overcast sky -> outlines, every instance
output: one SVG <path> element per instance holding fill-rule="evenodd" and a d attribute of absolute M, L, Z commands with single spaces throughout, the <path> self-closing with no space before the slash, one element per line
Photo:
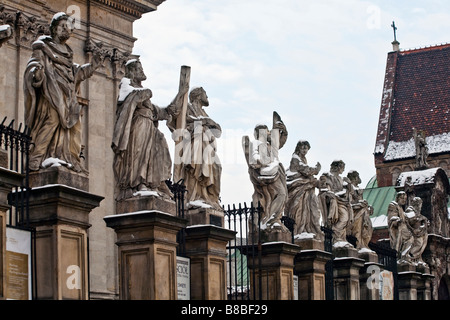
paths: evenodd
<path fill-rule="evenodd" d="M 152 102 L 160 106 L 167 106 L 178 91 L 180 67 L 185 64 L 191 67 L 191 87 L 202 86 L 209 96 L 210 105 L 206 110 L 210 117 L 221 125 L 223 134 L 219 141 L 218 151 L 222 164 L 221 200 L 224 205 L 250 202 L 253 191 L 241 145 L 242 136 L 251 135 L 256 124 L 264 123 L 271 126 L 273 111 L 277 111 L 286 125 L 289 133 L 287 144 L 280 150 L 280 159 L 287 169 L 298 140 L 308 140 L 312 147 L 307 156 L 309 166 L 321 162 L 323 172 L 328 171 L 332 160 L 341 159 L 346 163 L 346 172 L 357 169 L 362 179 L 361 188 L 376 174 L 373 154 L 385 72 L 387 53 L 391 51 L 394 34 L 391 26 L 393 19 L 398 27 L 397 35 L 402 50 L 450 42 L 450 4 L 449 0 L 401 1 L 318 0 L 314 1 L 292 0 L 226 0 L 167 0 L 161 4 L 156 12 L 146 14 L 134 24 L 134 35 L 137 39 L 133 53 L 139 55 L 148 79 L 144 85 L 153 91 Z M 161 122 L 160 127 L 165 133 L 170 147 L 174 145 L 165 124 Z"/>

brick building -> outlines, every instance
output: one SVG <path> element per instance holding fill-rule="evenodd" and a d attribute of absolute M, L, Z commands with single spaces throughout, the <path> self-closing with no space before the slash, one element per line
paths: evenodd
<path fill-rule="evenodd" d="M 450 212 L 448 199 L 450 194 L 448 179 L 450 173 L 450 44 L 445 44 L 410 50 L 399 50 L 399 43 L 395 41 L 393 51 L 388 53 L 385 76 L 374 155 L 376 174 L 366 186 L 364 197 L 374 208 L 372 219 L 375 231 L 372 241 L 389 238 L 387 226 L 387 211 L 389 203 L 394 200 L 397 192 L 406 190 L 405 177 L 412 177 L 413 194 L 422 198 L 424 202 L 421 213 L 431 220 L 427 249 L 424 253 L 424 259 L 430 264 L 437 259 L 441 260 L 443 265 L 447 265 Z M 441 267 L 430 265 L 435 279 L 433 285 L 433 299 L 448 298 L 450 279 L 448 273 Z M 425 134 L 428 153 L 426 157 L 427 167 L 418 168 L 416 161 L 416 147 L 414 135 L 414 129 Z M 439 218 L 439 229 L 435 226 Z"/>

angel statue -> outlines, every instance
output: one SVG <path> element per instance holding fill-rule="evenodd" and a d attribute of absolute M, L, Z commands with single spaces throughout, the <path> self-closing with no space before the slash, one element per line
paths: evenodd
<path fill-rule="evenodd" d="M 268 231 L 275 228 L 284 232 L 289 232 L 281 220 L 283 216 L 288 193 L 287 189 L 285 169 L 279 159 L 278 152 L 284 145 L 287 139 L 288 133 L 286 127 L 277 112 L 273 112 L 273 125 L 270 131 L 267 125 L 261 124 L 257 125 L 254 130 L 254 134 L 255 140 L 251 141 L 248 136 L 243 136 L 243 147 L 248 166 L 248 170 L 251 181 L 254 187 L 253 200 L 253 205 L 260 203 L 262 210 L 260 221 L 261 227 Z"/>

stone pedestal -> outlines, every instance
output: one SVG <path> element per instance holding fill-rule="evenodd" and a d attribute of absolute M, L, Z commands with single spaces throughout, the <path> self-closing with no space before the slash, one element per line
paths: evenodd
<path fill-rule="evenodd" d="M 363 259 L 358 258 L 358 252 L 355 248 L 339 247 L 333 247 L 333 254 L 335 257 L 333 261 L 333 274 L 334 280 L 335 300 L 360 300 L 360 269 L 363 268 L 365 263 Z"/>
<path fill-rule="evenodd" d="M 33 187 L 30 192 L 29 203 L 30 225 L 36 229 L 36 254 L 35 258 L 36 298 L 59 300 L 63 299 L 84 300 L 88 299 L 88 275 L 89 271 L 88 264 L 88 240 L 87 231 L 90 226 L 89 221 L 89 213 L 98 206 L 104 198 L 87 192 L 88 178 L 79 174 L 68 172 L 65 168 L 56 167 L 30 174 L 30 183 Z M 65 181 L 74 183 L 75 187 L 60 184 Z"/>
<path fill-rule="evenodd" d="M 176 262 L 177 233 L 188 224 L 186 220 L 155 210 L 148 210 L 131 213 L 117 214 L 104 217 L 107 226 L 114 229 L 117 235 L 119 274 L 119 296 L 121 300 L 177 300 Z"/>
<path fill-rule="evenodd" d="M 11 192 L 12 188 L 20 185 L 23 179 L 23 175 L 17 173 L 6 169 L 0 166 L 0 300 L 5 299 L 6 289 L 6 226 L 7 212 L 11 207 L 8 203 L 8 194 Z M 7 160 L 6 163 L 0 163 L 3 167 L 3 165 L 7 166 Z M 0 152 L 0 159 L 3 154 L 5 152 Z"/>
<path fill-rule="evenodd" d="M 194 225 L 186 228 L 186 242 L 185 246 L 186 252 L 186 256 L 190 258 L 191 272 L 191 300 L 227 300 L 226 265 L 226 247 L 229 241 L 235 238 L 236 232 L 212 225 Z"/>
<path fill-rule="evenodd" d="M 364 261 L 364 266 L 360 270 L 360 300 L 380 300 L 380 295 L 379 276 L 384 268 L 382 264 L 378 263 L 378 256 L 375 252 L 367 250 L 363 250 L 358 252 L 358 257 Z"/>
<path fill-rule="evenodd" d="M 302 249 L 295 257 L 294 264 L 294 272 L 298 277 L 298 296 L 299 300 L 326 300 L 325 285 L 325 276 L 326 272 L 325 265 L 332 258 L 332 254 L 323 250 L 324 245 L 322 241 L 311 239 L 304 239 L 300 240 L 299 239 L 294 242 Z"/>
<path fill-rule="evenodd" d="M 431 283 L 434 277 L 430 273 L 428 267 L 411 265 L 406 263 L 398 264 L 398 272 L 399 294 L 399 300 L 431 300 Z"/>
<path fill-rule="evenodd" d="M 434 278 L 434 277 L 430 272 L 430 268 L 426 265 L 421 264 L 416 267 L 417 272 L 421 273 L 421 277 L 419 281 L 418 280 L 417 293 L 417 299 L 420 300 L 432 300 L 432 282 Z"/>
<path fill-rule="evenodd" d="M 299 246 L 285 242 L 263 243 L 260 248 L 256 248 L 258 257 L 255 259 L 247 259 L 248 266 L 252 274 L 249 279 L 252 279 L 252 289 L 256 290 L 255 296 L 260 297 L 264 300 L 294 300 L 294 285 L 293 281 L 294 259 L 300 250 Z M 253 278 L 257 280 L 253 284 Z M 261 260 L 259 259 L 260 254 Z"/>
<path fill-rule="evenodd" d="M 166 199 L 158 196 L 148 195 L 143 195 L 135 197 L 116 202 L 116 213 L 121 214 L 128 213 L 132 213 L 140 211 L 146 211 L 153 210 L 158 211 L 172 215 L 176 217 L 176 205 L 174 201 L 170 199 Z"/>
<path fill-rule="evenodd" d="M 222 210 L 218 210 L 211 208 L 196 207 L 194 208 L 189 208 L 186 212 L 186 217 L 189 221 L 189 226 L 198 225 L 206 225 L 208 224 L 213 225 L 224 228 L 224 213 Z"/>
<path fill-rule="evenodd" d="M 406 265 L 400 264 L 398 266 L 398 276 L 399 296 L 399 300 L 417 300 L 417 289 L 419 282 L 421 278 L 421 274 L 417 272 L 415 266 L 404 264 Z"/>

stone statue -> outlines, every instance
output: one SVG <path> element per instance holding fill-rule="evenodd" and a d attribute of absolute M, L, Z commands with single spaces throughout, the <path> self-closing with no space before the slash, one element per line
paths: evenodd
<path fill-rule="evenodd" d="M 413 130 L 416 152 L 416 169 L 422 170 L 428 168 L 427 158 L 429 153 L 428 147 L 427 146 L 425 132 L 421 130 L 422 131 L 417 131 L 416 127 Z"/>
<path fill-rule="evenodd" d="M 25 69 L 24 78 L 25 122 L 30 129 L 33 142 L 30 152 L 29 164 L 30 170 L 39 170 L 46 159 L 56 159 L 61 164 L 65 165 L 75 171 L 87 173 L 80 162 L 81 144 L 81 107 L 77 100 L 77 94 L 80 83 L 93 75 L 94 71 L 100 66 L 102 57 L 95 55 L 92 62 L 81 66 L 73 62 L 73 53 L 71 49 L 66 43 L 71 34 L 71 28 L 68 22 L 68 16 L 62 12 L 54 15 L 50 25 L 50 36 L 42 36 L 32 44 L 33 53 Z"/>
<path fill-rule="evenodd" d="M 159 121 L 166 120 L 168 124 L 178 114 L 177 99 L 186 92 L 180 92 L 171 104 L 165 108 L 159 107 L 151 102 L 152 90 L 142 87 L 142 81 L 147 80 L 139 59 L 131 59 L 126 64 L 125 76 L 121 79 L 116 115 L 116 119 L 111 147 L 114 152 L 113 166 L 116 182 L 115 199 L 118 201 L 132 197 L 136 195 L 145 193 L 168 198 L 171 194 L 165 181 L 171 178 L 172 163 L 167 142 L 162 132 L 158 129 Z"/>
<path fill-rule="evenodd" d="M 390 241 L 391 248 L 397 251 L 398 256 L 398 260 L 402 262 L 409 262 L 409 258 L 408 253 L 413 243 L 414 239 L 412 234 L 409 228 L 405 213 L 403 208 L 406 204 L 407 196 L 405 192 L 402 191 L 397 193 L 395 201 L 391 202 L 388 207 L 388 225 Z"/>
<path fill-rule="evenodd" d="M 320 229 L 320 223 L 321 213 L 317 196 L 316 195 L 316 189 L 319 185 L 319 181 L 314 176 L 320 172 L 321 168 L 320 162 L 314 167 L 308 166 L 306 155 L 310 148 L 309 142 L 301 140 L 297 144 L 288 169 L 286 175 L 288 194 L 285 211 L 288 216 L 295 221 L 294 232 L 294 237 L 303 234 L 304 237 L 314 237 L 317 239 L 323 239 L 323 235 Z"/>
<path fill-rule="evenodd" d="M 413 263 L 418 264 L 425 264 L 422 258 L 422 254 L 425 249 L 427 245 L 428 238 L 428 234 L 427 230 L 430 223 L 426 217 L 421 214 L 422 203 L 422 199 L 420 197 L 416 197 L 411 201 L 411 205 L 405 210 L 406 221 L 414 239 L 411 248 L 408 253 L 409 257 Z"/>
<path fill-rule="evenodd" d="M 333 231 L 333 244 L 336 246 L 349 247 L 353 247 L 346 239 L 348 225 L 352 223 L 353 217 L 353 210 L 350 201 L 350 186 L 351 182 L 345 177 L 341 177 L 341 175 L 345 169 L 345 163 L 341 160 L 336 160 L 331 163 L 330 172 L 324 173 L 320 178 L 320 183 L 319 198 L 324 221 Z"/>
<path fill-rule="evenodd" d="M 371 240 L 373 232 L 373 228 L 372 223 L 370 217 L 373 213 L 373 209 L 363 197 L 363 191 L 365 190 L 359 188 L 359 184 L 362 183 L 358 172 L 353 170 L 348 173 L 347 176 L 351 183 L 351 203 L 354 216 L 353 219 L 353 223 L 349 224 L 348 233 L 356 238 L 356 249 L 369 249 L 369 243 Z"/>
<path fill-rule="evenodd" d="M 179 172 L 179 177 L 184 180 L 187 192 L 186 199 L 187 207 L 200 207 L 213 208 L 217 210 L 222 210 L 219 199 L 222 167 L 217 152 L 217 140 L 222 134 L 220 125 L 209 117 L 204 108 L 209 106 L 209 101 L 205 90 L 201 87 L 197 87 L 192 89 L 189 95 L 190 102 L 187 106 L 186 119 L 186 128 L 187 138 L 183 138 L 179 147 L 181 153 L 174 155 L 180 157 L 177 162 L 180 162 Z"/>
<path fill-rule="evenodd" d="M 243 136 L 243 146 L 245 155 L 248 165 L 248 170 L 251 181 L 254 187 L 253 203 L 256 206 L 259 201 L 262 208 L 261 221 L 261 227 L 268 231 L 275 228 L 284 232 L 289 232 L 280 219 L 283 217 L 288 194 L 286 182 L 286 174 L 283 166 L 278 157 L 278 150 L 283 147 L 287 139 L 288 133 L 285 125 L 277 113 L 274 111 L 272 131 L 265 125 L 257 125 L 254 130 L 254 134 L 255 140 L 251 141 L 248 136 Z"/>

